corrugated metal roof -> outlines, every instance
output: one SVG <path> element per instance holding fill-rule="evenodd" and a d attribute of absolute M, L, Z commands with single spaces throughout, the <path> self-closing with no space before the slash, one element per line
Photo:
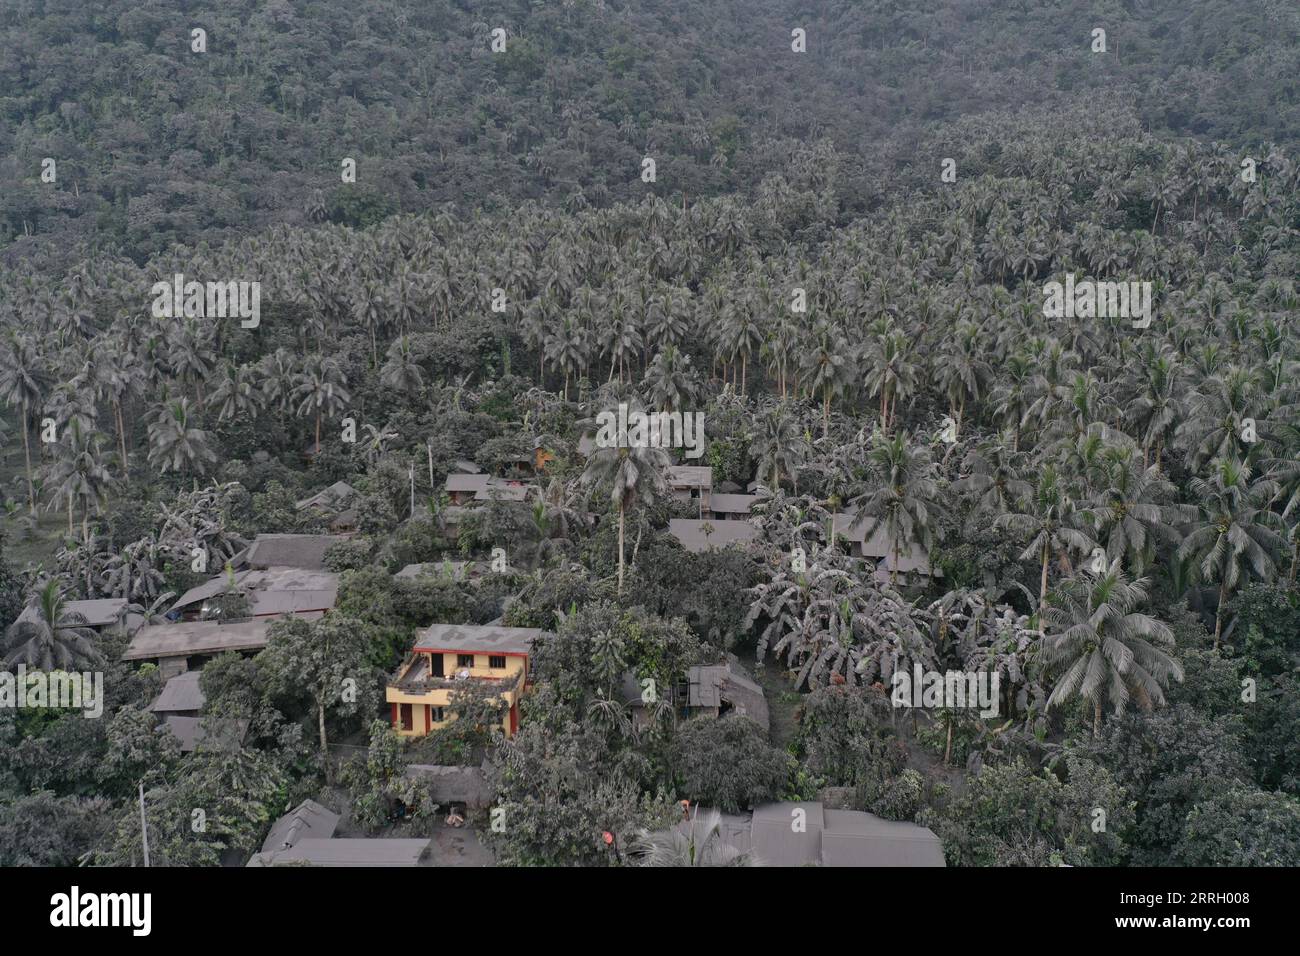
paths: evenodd
<path fill-rule="evenodd" d="M 201 710 L 205 702 L 205 698 L 200 687 L 200 671 L 187 671 L 168 680 L 159 696 L 150 706 L 151 711 L 157 713 L 180 713 Z"/>
<path fill-rule="evenodd" d="M 931 830 L 909 822 L 885 820 L 868 812 L 826 809 L 824 813 L 824 826 L 822 838 L 822 862 L 824 866 L 851 866 L 860 867 L 883 866 L 946 866 L 941 842 Z"/>
<path fill-rule="evenodd" d="M 247 731 L 249 721 L 243 719 L 200 717 L 168 716 L 159 729 L 169 731 L 180 740 L 180 748 L 183 753 L 193 752 L 203 742 L 208 739 L 208 731 L 212 730 L 212 741 L 206 745 L 206 749 L 230 752 L 238 750 Z"/>
<path fill-rule="evenodd" d="M 477 625 L 434 624 L 418 633 L 413 651 L 419 652 L 438 651 L 460 651 L 468 653 L 526 654 L 530 652 L 533 642 L 546 633 L 540 629 Z"/>
<path fill-rule="evenodd" d="M 272 852 L 290 847 L 305 839 L 328 839 L 334 834 L 341 816 L 308 798 L 274 823 L 261 849 L 265 852 Z"/>
<path fill-rule="evenodd" d="M 741 544 L 754 540 L 759 534 L 757 527 L 747 521 L 720 519 L 711 520 L 681 519 L 675 518 L 669 520 L 669 532 L 690 552 L 697 553 L 714 548 L 723 548 L 732 544 Z"/>
<path fill-rule="evenodd" d="M 118 623 L 127 604 L 127 599 L 108 598 L 110 599 L 76 600 L 64 602 L 65 610 L 81 614 L 86 620 L 88 627 L 102 627 Z"/>
<path fill-rule="evenodd" d="M 255 854 L 247 865 L 251 867 L 278 866 L 282 865 L 396 867 L 415 867 L 430 845 L 430 839 L 378 839 L 356 838 L 328 839 L 307 838 L 301 840 L 294 846 L 284 850 Z"/>
<path fill-rule="evenodd" d="M 332 544 L 348 540 L 345 536 L 297 534 L 260 534 L 242 556 L 242 563 L 253 568 L 264 568 L 279 566 L 313 570 L 324 570 L 324 554 Z"/>
<path fill-rule="evenodd" d="M 445 490 L 449 492 L 476 492 L 487 487 L 491 476 L 484 474 L 463 474 L 453 473 L 448 475 L 445 481 Z"/>
<path fill-rule="evenodd" d="M 735 494 L 714 492 L 710 495 L 709 508 L 716 513 L 722 513 L 748 515 L 751 511 L 753 504 L 761 499 L 759 495 Z"/>
<path fill-rule="evenodd" d="M 672 487 L 683 488 L 712 488 L 712 468 L 708 466 L 675 465 L 667 467 L 666 474 L 667 483 Z"/>
<path fill-rule="evenodd" d="M 823 808 L 821 802 L 781 802 L 761 805 L 753 810 L 751 836 L 754 854 L 763 865 L 788 867 L 815 865 L 820 861 L 821 839 L 824 823 Z"/>
<path fill-rule="evenodd" d="M 234 587 L 248 596 L 251 615 L 257 616 L 327 610 L 333 608 L 337 597 L 338 575 L 333 572 L 292 567 L 278 566 L 264 569 L 236 572 L 233 577 Z M 194 606 L 222 594 L 230 584 L 229 576 L 221 575 L 188 591 L 172 605 L 171 611 L 196 610 Z"/>
<path fill-rule="evenodd" d="M 273 620 L 268 617 L 222 624 L 214 621 L 184 621 L 142 627 L 135 635 L 122 656 L 123 660 L 141 660 L 214 654 L 229 650 L 248 651 L 261 649 L 267 645 L 267 632 Z"/>

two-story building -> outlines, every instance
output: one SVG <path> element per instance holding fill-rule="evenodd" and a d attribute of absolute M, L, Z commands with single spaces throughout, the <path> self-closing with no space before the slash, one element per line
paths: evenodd
<path fill-rule="evenodd" d="M 518 702 L 529 679 L 529 659 L 533 642 L 545 633 L 541 629 L 469 625 L 435 624 L 419 633 L 409 656 L 387 685 L 386 700 L 390 704 L 392 725 L 401 736 L 423 736 L 457 718 L 451 707 L 453 694 L 460 688 L 475 689 L 498 699 L 503 732 L 511 736 L 518 728 Z"/>

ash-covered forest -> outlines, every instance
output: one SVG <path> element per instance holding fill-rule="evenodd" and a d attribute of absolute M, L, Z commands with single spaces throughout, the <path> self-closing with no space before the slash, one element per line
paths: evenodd
<path fill-rule="evenodd" d="M 5 670 L 102 674 L 102 712 L 0 705 L 0 864 L 139 866 L 144 813 L 153 865 L 245 865 L 286 812 L 310 799 L 339 815 L 351 836 L 437 839 L 452 808 L 495 865 L 776 864 L 728 846 L 719 821 L 785 802 L 852 811 L 929 830 L 948 866 L 1275 866 L 1300 864 L 1300 361 L 1300 9 L 1279 0 L 784 3 L 779 0 L 188 3 L 8 1 L 0 38 L 0 654 Z M 260 536 L 334 535 L 315 570 L 337 587 L 324 614 L 277 614 L 256 651 L 222 650 L 201 663 L 197 746 L 159 726 L 159 705 L 176 674 L 132 649 L 194 617 L 181 597 L 210 584 L 199 621 L 232 630 L 263 619 L 245 572 Z M 437 626 L 535 630 L 513 720 L 471 680 L 451 692 L 448 720 L 414 734 L 392 688 Z M 702 449 L 602 440 L 602 415 L 619 408 L 703 420 Z M 157 308 L 174 278 L 261 283 L 257 317 Z M 995 688 L 989 706 L 899 700 L 898 679 L 956 672 Z M 415 768 L 474 768 L 491 799 L 440 798 Z M 736 699 L 697 703 L 696 682 L 723 671 Z M 98 628 L 83 609 L 114 600 L 121 626 Z"/>

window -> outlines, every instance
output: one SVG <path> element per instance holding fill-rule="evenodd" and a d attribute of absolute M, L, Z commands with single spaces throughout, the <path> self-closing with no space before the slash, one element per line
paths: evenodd
<path fill-rule="evenodd" d="M 494 669 L 504 669 L 506 666 L 506 657 L 503 655 L 493 655 L 489 657 L 489 668 Z"/>
<path fill-rule="evenodd" d="M 473 667 L 475 659 L 473 654 L 457 654 L 457 668 Z"/>
<path fill-rule="evenodd" d="M 441 723 L 446 719 L 445 715 L 444 708 L 439 706 L 431 706 L 430 713 L 430 719 L 431 723 Z"/>
<path fill-rule="evenodd" d="M 404 703 L 400 705 L 399 717 L 400 721 L 400 729 L 404 731 L 408 731 L 412 730 L 413 724 L 413 718 L 412 705 L 408 703 Z"/>

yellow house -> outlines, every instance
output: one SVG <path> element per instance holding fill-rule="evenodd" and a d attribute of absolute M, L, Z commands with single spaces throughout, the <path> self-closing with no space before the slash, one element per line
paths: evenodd
<path fill-rule="evenodd" d="M 533 641 L 544 633 L 539 629 L 514 627 L 435 624 L 419 633 L 410 655 L 387 684 L 386 699 L 390 705 L 392 726 L 401 736 L 421 736 L 454 720 L 456 715 L 450 710 L 451 696 L 457 688 L 473 684 L 494 692 L 501 702 L 501 727 L 508 736 L 518 729 L 518 701 L 529 679 L 529 656 Z"/>

